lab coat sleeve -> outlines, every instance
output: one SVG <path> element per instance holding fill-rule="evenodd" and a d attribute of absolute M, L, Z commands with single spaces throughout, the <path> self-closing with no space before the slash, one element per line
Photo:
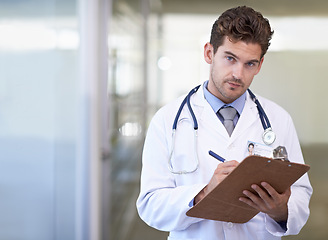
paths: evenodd
<path fill-rule="evenodd" d="M 163 111 L 159 111 L 152 120 L 149 126 L 144 146 L 142 161 L 141 185 L 140 194 L 137 200 L 137 209 L 140 217 L 149 225 L 159 230 L 165 231 L 184 230 L 192 224 L 203 220 L 186 216 L 186 212 L 190 209 L 194 198 L 201 189 L 205 187 L 205 183 L 177 186 L 175 182 L 175 178 L 168 168 L 169 153 L 168 140 L 170 134 L 167 133 L 171 128 L 165 125 L 165 119 Z"/>
<path fill-rule="evenodd" d="M 298 234 L 308 219 L 310 211 L 309 210 L 309 204 L 310 198 L 312 194 L 312 188 L 309 181 L 308 174 L 305 174 L 291 186 L 291 195 L 288 202 L 288 209 L 287 232 L 283 231 L 280 226 L 273 221 L 270 217 L 266 216 L 266 220 L 267 226 L 268 231 L 277 236 L 290 235 L 294 235 Z M 286 122 L 287 129 L 286 127 L 285 131 L 286 131 L 285 135 L 284 146 L 286 146 L 287 151 L 290 161 L 304 164 L 304 162 L 300 146 L 295 128 L 290 116 Z"/>

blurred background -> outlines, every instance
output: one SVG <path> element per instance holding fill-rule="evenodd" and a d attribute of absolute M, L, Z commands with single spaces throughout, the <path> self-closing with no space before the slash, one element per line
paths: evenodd
<path fill-rule="evenodd" d="M 321 240 L 328 239 L 328 179 L 327 175 L 328 135 L 327 93 L 328 65 L 328 0 L 314 0 L 265 1 L 257 0 L 116 0 L 0 0 L 0 229 L 0 240 L 81 240 L 135 240 L 166 239 L 167 233 L 152 229 L 141 221 L 136 213 L 135 202 L 138 194 L 143 141 L 149 121 L 159 107 L 185 93 L 208 78 L 208 67 L 203 59 L 203 46 L 209 39 L 212 24 L 222 12 L 231 7 L 242 5 L 252 6 L 270 20 L 275 33 L 261 71 L 256 77 L 251 87 L 254 92 L 278 103 L 292 115 L 298 133 L 306 163 L 312 165 L 309 174 L 314 191 L 310 206 L 311 214 L 307 224 L 298 236 L 283 237 L 283 239 L 302 239 Z"/>

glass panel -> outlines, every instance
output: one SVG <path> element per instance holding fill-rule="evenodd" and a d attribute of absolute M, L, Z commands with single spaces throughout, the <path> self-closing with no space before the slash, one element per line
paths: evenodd
<path fill-rule="evenodd" d="M 111 239 L 125 239 L 132 219 L 128 219 L 135 210 L 135 199 L 138 192 L 138 181 L 141 155 L 142 133 L 142 124 L 143 78 L 143 55 L 142 42 L 143 38 L 142 19 L 140 6 L 140 1 L 114 1 L 113 10 L 110 28 L 109 43 L 110 64 L 109 71 L 109 89 L 111 100 L 110 115 L 112 155 L 111 162 L 111 178 L 112 182 L 111 193 Z"/>
<path fill-rule="evenodd" d="M 77 53 L 79 42 L 77 27 L 76 6 L 76 0 L 52 0 L 44 1 L 40 0 L 18 1 L 5 0 L 0 2 L 0 117 L 0 150 L 1 154 L 0 169 L 0 176 L 2 200 L 0 206 L 0 239 L 32 239 L 36 240 L 53 239 L 74 239 L 74 186 L 75 142 L 77 71 Z"/>

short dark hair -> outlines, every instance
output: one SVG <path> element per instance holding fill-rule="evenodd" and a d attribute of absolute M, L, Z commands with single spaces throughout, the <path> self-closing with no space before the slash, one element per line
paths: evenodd
<path fill-rule="evenodd" d="M 241 6 L 229 9 L 222 14 L 214 23 L 212 28 L 210 42 L 214 49 L 215 54 L 218 48 L 218 47 L 222 45 L 226 35 L 231 41 L 244 41 L 247 43 L 258 43 L 261 47 L 262 53 L 261 58 L 264 56 L 268 49 L 273 32 L 271 29 L 268 19 L 264 18 L 260 12 L 258 12 L 251 8 L 246 6 Z"/>

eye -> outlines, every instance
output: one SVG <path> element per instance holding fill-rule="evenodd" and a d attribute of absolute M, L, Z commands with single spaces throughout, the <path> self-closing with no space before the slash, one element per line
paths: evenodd
<path fill-rule="evenodd" d="M 226 56 L 226 58 L 227 60 L 232 62 L 232 61 L 236 60 L 231 56 Z"/>
<path fill-rule="evenodd" d="M 255 65 L 255 63 L 253 62 L 248 62 L 247 65 L 249 67 L 254 67 Z"/>

